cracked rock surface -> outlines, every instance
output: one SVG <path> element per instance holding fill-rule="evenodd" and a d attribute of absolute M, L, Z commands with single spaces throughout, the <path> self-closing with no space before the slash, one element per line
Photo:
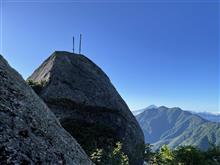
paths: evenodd
<path fill-rule="evenodd" d="M 128 156 L 131 165 L 143 165 L 144 141 L 143 133 L 135 118 L 124 101 L 114 87 L 105 73 L 95 64 L 85 56 L 62 51 L 56 51 L 46 60 L 40 66 L 27 80 L 39 83 L 44 82 L 42 88 L 38 93 L 48 106 L 55 114 L 64 128 L 78 141 L 85 151 L 89 154 L 96 148 L 107 148 L 115 144 L 115 142 L 119 141 L 123 143 L 123 150 Z"/>
<path fill-rule="evenodd" d="M 0 164 L 49 164 L 54 165 L 59 164 L 82 165 L 90 165 L 92 163 L 81 147 L 69 133 L 63 129 L 59 122 L 47 106 L 26 83 L 20 75 L 15 70 L 10 67 L 4 58 L 0 54 Z"/>

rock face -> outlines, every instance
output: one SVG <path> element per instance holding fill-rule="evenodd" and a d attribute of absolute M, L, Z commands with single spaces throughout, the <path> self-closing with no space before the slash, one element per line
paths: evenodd
<path fill-rule="evenodd" d="M 59 164 L 88 165 L 93 164 L 80 146 L 72 136 L 62 128 L 55 116 L 35 93 L 15 70 L 11 68 L 0 54 L 0 164 L 52 164 L 54 165 Z"/>
<path fill-rule="evenodd" d="M 130 111 L 128 107 L 111 83 L 109 79 L 101 69 L 85 56 L 61 51 L 56 51 L 27 79 L 30 81 L 36 82 L 39 84 L 43 84 L 41 90 L 38 91 L 39 95 L 46 103 L 55 114 L 60 121 L 63 127 L 73 135 L 88 154 L 97 148 L 107 148 L 116 142 L 119 141 L 123 143 L 123 151 L 128 155 L 130 164 L 133 165 L 143 165 L 144 140 L 144 136 L 135 118 Z"/>

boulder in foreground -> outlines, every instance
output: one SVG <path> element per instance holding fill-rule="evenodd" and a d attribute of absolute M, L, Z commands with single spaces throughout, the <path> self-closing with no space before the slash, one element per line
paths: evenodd
<path fill-rule="evenodd" d="M 8 65 L 8 64 L 0 54 L 0 164 L 50 164 L 54 165 L 59 164 L 84 165 L 90 165 L 92 163 L 81 147 L 71 135 L 63 129 L 53 113 L 48 108 L 45 104 L 26 83 L 18 73 Z"/>

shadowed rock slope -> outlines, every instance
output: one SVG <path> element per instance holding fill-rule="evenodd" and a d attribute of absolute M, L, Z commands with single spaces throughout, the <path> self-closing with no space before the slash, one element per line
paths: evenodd
<path fill-rule="evenodd" d="M 85 56 L 61 51 L 56 51 L 27 79 L 39 84 L 42 84 L 41 89 L 37 91 L 40 97 L 44 100 L 60 121 L 63 127 L 73 135 L 85 150 L 89 154 L 97 148 L 102 148 L 107 149 L 118 141 L 123 142 L 123 150 L 129 157 L 130 164 L 135 165 L 142 165 L 143 161 L 144 143 L 144 139 L 143 134 L 135 118 L 130 111 L 128 107 L 111 83 L 109 79 L 101 69 Z"/>
<path fill-rule="evenodd" d="M 88 157 L 78 143 L 73 139 L 71 135 L 62 128 L 55 116 L 35 93 L 15 70 L 11 68 L 0 54 L 0 164 L 54 164 L 52 165 L 60 164 L 83 165 L 88 165 L 92 164 Z"/>

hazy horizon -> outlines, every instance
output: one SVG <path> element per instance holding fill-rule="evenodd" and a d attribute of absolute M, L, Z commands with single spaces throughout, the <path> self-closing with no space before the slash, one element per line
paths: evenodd
<path fill-rule="evenodd" d="M 184 111 L 192 112 L 199 113 L 206 113 L 214 115 L 220 115 L 220 112 L 216 111 L 218 112 L 203 111 L 197 111 L 189 109 L 184 109 L 180 107 L 176 106 L 175 107 L 171 107 L 164 105 L 160 105 L 150 104 L 152 105 L 148 105 L 139 109 L 131 109 L 132 112 L 138 111 L 148 108 L 150 106 L 154 106 L 159 107 L 164 106 L 168 108 L 179 108 Z"/>
<path fill-rule="evenodd" d="M 179 107 L 184 110 L 191 110 L 199 112 L 219 112 L 219 5 L 218 1 L 181 1 L 181 3 L 177 1 L 145 1 L 137 3 L 128 1 L 124 2 L 113 1 L 103 2 L 93 1 L 89 3 L 85 1 L 81 3 L 70 1 L 40 1 L 18 1 L 0 0 L 1 18 L 0 23 L 1 39 L 0 52 L 17 71 L 25 78 L 31 75 L 34 70 L 55 50 L 72 51 L 72 36 L 74 35 L 76 39 L 76 49 L 78 49 L 79 33 L 83 34 L 82 53 L 84 54 L 102 68 L 104 72 L 108 75 L 114 85 L 131 110 L 138 110 L 152 104 L 170 107 Z"/>

